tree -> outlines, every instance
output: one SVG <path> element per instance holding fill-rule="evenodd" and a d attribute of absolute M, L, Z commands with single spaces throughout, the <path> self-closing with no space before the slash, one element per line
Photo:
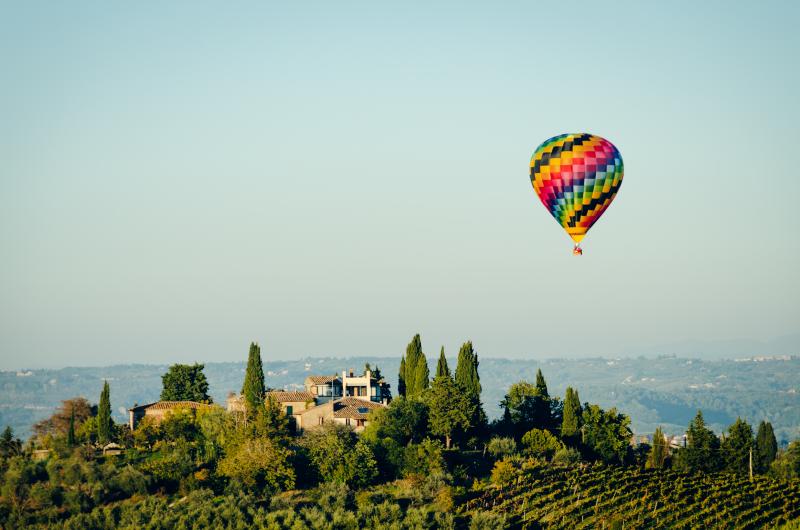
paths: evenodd
<path fill-rule="evenodd" d="M 534 428 L 523 435 L 522 440 L 522 444 L 525 448 L 525 453 L 540 458 L 550 459 L 556 452 L 565 448 L 564 444 L 555 436 L 548 431 Z"/>
<path fill-rule="evenodd" d="M 467 341 L 460 347 L 455 375 L 455 383 L 462 391 L 475 400 L 479 401 L 482 390 L 478 369 L 479 361 L 471 341 Z"/>
<path fill-rule="evenodd" d="M 669 453 L 668 443 L 660 426 L 657 427 L 653 436 L 653 443 L 647 458 L 645 465 L 647 468 L 654 469 L 663 469 L 666 464 L 666 459 Z"/>
<path fill-rule="evenodd" d="M 162 376 L 162 385 L 163 387 L 160 399 L 164 401 L 182 401 L 211 402 L 211 398 L 208 394 L 208 383 L 205 374 L 203 373 L 204 365 L 196 363 L 193 365 L 175 364 L 170 367 L 167 373 Z"/>
<path fill-rule="evenodd" d="M 73 410 L 70 417 L 70 422 L 67 434 L 67 445 L 72 448 L 75 444 L 75 415 Z"/>
<path fill-rule="evenodd" d="M 412 397 L 420 397 L 425 390 L 429 387 L 430 383 L 429 367 L 428 366 L 426 357 L 424 353 L 420 351 L 420 353 L 416 363 L 415 372 L 414 393 Z"/>
<path fill-rule="evenodd" d="M 451 376 L 450 372 L 445 355 L 443 345 L 440 352 L 440 356 L 438 362 L 435 377 L 445 376 Z"/>
<path fill-rule="evenodd" d="M 406 348 L 406 352 L 401 361 L 399 390 L 400 394 L 410 399 L 418 398 L 421 394 L 429 385 L 429 370 L 425 356 L 422 350 L 420 335 L 416 334 Z"/>
<path fill-rule="evenodd" d="M 541 371 L 541 369 L 537 369 L 536 380 L 535 386 L 537 391 L 539 395 L 545 398 L 549 398 L 549 394 L 545 380 Z"/>
<path fill-rule="evenodd" d="M 510 387 L 504 399 L 500 404 L 504 409 L 504 421 L 510 422 L 510 431 L 518 441 L 522 436 L 532 428 L 547 429 L 551 428 L 550 402 L 548 398 L 541 395 L 537 387 L 525 381 L 520 381 Z"/>
<path fill-rule="evenodd" d="M 105 381 L 98 406 L 96 425 L 98 442 L 102 445 L 107 444 L 111 439 L 113 431 L 113 421 L 111 415 L 110 392 L 108 381 Z"/>
<path fill-rule="evenodd" d="M 303 435 L 300 443 L 306 450 L 312 466 L 316 469 L 319 480 L 348 483 L 357 482 L 361 485 L 366 485 L 372 482 L 377 475 L 377 462 L 372 451 L 367 443 L 359 440 L 352 428 L 339 424 L 326 424 L 322 427 L 306 431 Z M 367 468 L 363 470 L 358 469 L 362 460 Z"/>
<path fill-rule="evenodd" d="M 445 447 L 449 450 L 454 433 L 466 431 L 471 425 L 471 420 L 474 415 L 474 402 L 458 388 L 452 378 L 443 376 L 435 378 L 429 390 L 425 393 L 424 400 L 429 408 L 429 426 L 430 432 L 445 439 Z"/>
<path fill-rule="evenodd" d="M 753 448 L 754 444 L 754 440 L 752 427 L 746 422 L 738 417 L 735 422 L 728 428 L 728 433 L 725 437 L 721 445 L 722 452 L 726 469 L 731 472 L 741 475 L 747 475 L 749 472 L 749 464 L 750 452 Z"/>
<path fill-rule="evenodd" d="M 218 463 L 218 471 L 221 475 L 226 476 L 239 482 L 246 487 L 255 490 L 265 489 L 271 493 L 294 488 L 296 479 L 295 472 L 291 464 L 292 451 L 282 446 L 269 438 L 247 438 Z"/>
<path fill-rule="evenodd" d="M 260 346 L 253 342 L 250 347 L 246 371 L 242 389 L 242 393 L 246 406 L 249 415 L 254 415 L 264 402 L 265 384 Z"/>
<path fill-rule="evenodd" d="M 405 379 L 406 367 L 405 354 L 401 359 L 398 378 L 398 395 L 404 397 L 406 396 L 406 386 Z"/>
<path fill-rule="evenodd" d="M 754 465 L 758 473 L 765 473 L 770 467 L 772 463 L 776 458 L 778 450 L 777 441 L 771 423 L 762 420 L 759 425 L 755 441 L 754 456 Z"/>
<path fill-rule="evenodd" d="M 687 430 L 687 447 L 678 451 L 673 466 L 680 470 L 691 471 L 714 472 L 719 470 L 723 464 L 720 454 L 720 442 L 715 433 L 706 427 L 702 413 L 699 409 L 695 417 L 691 422 Z"/>
<path fill-rule="evenodd" d="M 369 420 L 362 437 L 375 443 L 388 437 L 401 446 L 411 443 L 419 443 L 427 436 L 428 428 L 428 406 L 422 402 L 401 397 L 391 401 L 388 407 L 373 409 L 369 414 Z"/>
<path fill-rule="evenodd" d="M 37 437 L 46 437 L 48 434 L 56 436 L 67 434 L 71 420 L 73 411 L 75 416 L 75 426 L 78 430 L 83 423 L 97 413 L 97 406 L 92 406 L 84 397 L 77 397 L 63 400 L 61 405 L 50 417 L 35 424 L 33 427 L 34 432 Z"/>
<path fill-rule="evenodd" d="M 567 386 L 563 408 L 561 430 L 561 437 L 570 445 L 577 445 L 580 440 L 580 433 L 582 409 L 578 392 Z"/>
<path fill-rule="evenodd" d="M 23 445 L 19 439 L 15 439 L 13 431 L 10 426 L 6 426 L 0 438 L 0 456 L 6 458 L 20 454 Z"/>
<path fill-rule="evenodd" d="M 629 451 L 632 432 L 630 428 L 630 419 L 626 415 L 617 413 L 615 408 L 605 411 L 597 405 L 587 404 L 583 409 L 582 420 L 583 424 L 582 431 L 583 445 L 593 456 L 609 463 L 623 464 Z"/>

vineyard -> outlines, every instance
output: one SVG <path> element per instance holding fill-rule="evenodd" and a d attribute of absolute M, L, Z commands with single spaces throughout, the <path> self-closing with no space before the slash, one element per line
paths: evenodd
<path fill-rule="evenodd" d="M 512 482 L 504 487 L 489 489 L 467 503 L 466 509 L 473 512 L 487 510 L 505 514 L 511 527 L 532 529 L 545 528 L 668 528 L 685 529 L 700 528 L 749 529 L 775 526 L 800 517 L 800 484 L 791 484 L 757 476 L 752 483 L 748 478 L 727 474 L 686 474 L 668 471 L 642 471 L 637 469 L 597 465 L 567 468 L 538 465 L 525 465 Z"/>

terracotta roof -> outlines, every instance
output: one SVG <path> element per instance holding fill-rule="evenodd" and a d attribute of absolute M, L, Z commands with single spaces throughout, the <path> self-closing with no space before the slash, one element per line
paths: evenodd
<path fill-rule="evenodd" d="M 191 401 L 159 401 L 153 403 L 137 406 L 130 409 L 130 411 L 146 409 L 163 410 L 168 410 L 176 408 L 184 408 L 197 409 L 211 406 L 208 404 Z"/>
<path fill-rule="evenodd" d="M 303 391 L 271 391 L 266 394 L 275 398 L 279 402 L 297 402 L 314 401 L 315 396 L 311 392 Z"/>
<path fill-rule="evenodd" d="M 334 408 L 334 418 L 366 419 L 370 411 L 374 409 L 385 408 L 383 404 L 351 397 L 346 397 L 333 402 Z"/>
<path fill-rule="evenodd" d="M 338 379 L 338 375 L 320 376 L 314 376 L 312 375 L 307 377 L 307 380 L 310 380 L 312 384 L 318 385 L 332 382 Z"/>

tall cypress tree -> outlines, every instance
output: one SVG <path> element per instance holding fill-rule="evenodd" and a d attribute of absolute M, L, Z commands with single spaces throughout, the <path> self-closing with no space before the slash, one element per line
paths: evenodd
<path fill-rule="evenodd" d="M 430 377 L 429 367 L 428 366 L 426 357 L 424 352 L 420 352 L 415 369 L 415 396 L 420 397 L 423 391 L 429 387 Z"/>
<path fill-rule="evenodd" d="M 103 389 L 101 393 L 96 420 L 97 424 L 97 437 L 100 444 L 107 444 L 111 438 L 113 425 L 111 416 L 110 393 L 109 383 L 105 380 Z"/>
<path fill-rule="evenodd" d="M 577 390 L 567 387 L 563 408 L 563 413 L 561 429 L 561 436 L 572 445 L 576 445 L 579 440 L 578 434 L 581 426 L 582 408 Z"/>
<path fill-rule="evenodd" d="M 406 397 L 406 387 L 405 378 L 406 366 L 405 355 L 402 356 L 399 370 L 398 383 L 398 395 Z"/>
<path fill-rule="evenodd" d="M 405 388 L 405 396 L 409 398 L 414 398 L 419 396 L 423 389 L 421 386 L 424 378 L 423 375 L 417 372 L 422 370 L 427 371 L 427 364 L 422 351 L 420 334 L 416 334 L 408 345 L 406 350 L 403 376 Z"/>
<path fill-rule="evenodd" d="M 769 470 L 772 463 L 776 458 L 777 454 L 777 442 L 772 425 L 768 422 L 762 421 L 759 425 L 755 442 L 754 455 L 755 465 L 757 472 L 764 473 Z"/>
<path fill-rule="evenodd" d="M 646 465 L 647 468 L 656 469 L 662 469 L 664 468 L 669 449 L 661 427 L 659 426 L 654 433 L 652 446 L 647 458 Z"/>
<path fill-rule="evenodd" d="M 247 367 L 242 389 L 242 393 L 249 414 L 254 414 L 264 404 L 265 386 L 260 346 L 253 342 L 250 346 Z"/>
<path fill-rule="evenodd" d="M 471 341 L 467 341 L 461 347 L 459 352 L 457 365 L 455 373 L 455 381 L 457 385 L 464 392 L 474 399 L 479 400 L 482 391 L 478 369 L 479 361 Z"/>
<path fill-rule="evenodd" d="M 440 356 L 438 361 L 436 373 L 436 377 L 446 376 L 449 377 L 450 373 L 445 354 L 443 345 L 440 352 Z"/>
<path fill-rule="evenodd" d="M 540 396 L 545 398 L 549 398 L 549 394 L 545 380 L 541 371 L 541 369 L 537 369 L 536 380 L 535 386 Z"/>

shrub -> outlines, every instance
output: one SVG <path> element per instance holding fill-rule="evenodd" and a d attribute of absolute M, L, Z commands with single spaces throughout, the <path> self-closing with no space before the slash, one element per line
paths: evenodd
<path fill-rule="evenodd" d="M 522 443 L 525 448 L 525 453 L 535 457 L 549 459 L 558 451 L 565 448 L 564 444 L 548 431 L 534 428 L 525 433 L 522 438 Z"/>
<path fill-rule="evenodd" d="M 487 445 L 487 450 L 495 459 L 499 459 L 507 455 L 515 453 L 517 450 L 517 445 L 515 441 L 512 437 L 500 437 L 494 436 Z"/>

